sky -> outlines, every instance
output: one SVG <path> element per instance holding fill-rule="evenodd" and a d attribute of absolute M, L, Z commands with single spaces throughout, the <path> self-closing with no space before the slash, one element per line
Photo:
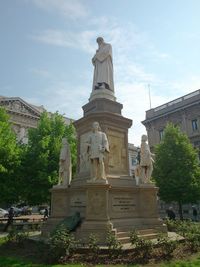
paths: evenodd
<path fill-rule="evenodd" d="M 141 135 L 146 133 L 145 128 L 141 123 L 145 118 L 145 111 L 150 109 L 149 90 L 150 87 L 151 107 L 155 107 L 196 90 L 200 88 L 200 14 L 200 0 L 195 0 L 0 0 L 0 95 L 11 97 L 20 97 L 31 104 L 42 105 L 49 111 L 53 112 L 57 111 L 61 114 L 77 120 L 83 116 L 82 106 L 87 103 L 92 90 L 93 68 L 91 60 L 97 48 L 96 38 L 101 35 L 106 42 L 111 44 L 113 49 L 114 78 L 115 94 L 117 101 L 123 104 L 122 115 L 133 120 L 133 125 L 129 131 L 129 142 L 136 145 L 140 144 Z"/>

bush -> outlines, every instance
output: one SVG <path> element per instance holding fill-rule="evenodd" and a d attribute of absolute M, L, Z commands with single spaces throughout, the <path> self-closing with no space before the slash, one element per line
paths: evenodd
<path fill-rule="evenodd" d="M 162 250 L 162 255 L 165 257 L 171 257 L 174 250 L 176 249 L 177 245 L 177 241 L 170 240 L 167 236 L 161 234 L 158 238 L 158 244 Z"/>
<path fill-rule="evenodd" d="M 28 232 L 18 231 L 14 228 L 13 227 L 11 231 L 10 229 L 8 236 L 7 237 L 8 242 L 17 243 L 17 244 L 21 244 L 27 239 L 29 235 Z"/>
<path fill-rule="evenodd" d="M 72 256 L 73 251 L 76 247 L 77 243 L 75 240 L 74 236 L 69 233 L 68 229 L 66 229 L 64 225 L 61 224 L 56 230 L 52 232 L 51 236 L 49 242 L 50 240 L 49 246 L 50 244 L 50 258 L 53 260 L 58 260 L 62 257 L 69 257 L 71 254 Z"/>
<path fill-rule="evenodd" d="M 135 247 L 137 243 L 140 239 L 137 234 L 136 230 L 132 230 L 130 233 L 130 241 L 133 246 L 135 245 Z"/>
<path fill-rule="evenodd" d="M 107 242 L 108 249 L 110 256 L 113 256 L 120 253 L 122 249 L 122 245 L 119 240 L 118 241 L 115 235 L 115 233 L 111 232 L 113 231 L 109 229 L 107 233 L 106 244 Z"/>
<path fill-rule="evenodd" d="M 100 247 L 98 245 L 98 239 L 94 234 L 90 234 L 89 238 L 89 242 L 88 244 L 89 248 L 93 255 L 93 258 L 97 257 L 98 254 L 100 250 Z"/>
<path fill-rule="evenodd" d="M 147 240 L 145 240 L 139 237 L 135 229 L 130 232 L 130 241 L 131 243 L 135 248 L 136 257 L 143 258 L 144 262 L 145 260 L 145 259 L 149 258 L 153 250 L 153 243 L 151 241 Z"/>

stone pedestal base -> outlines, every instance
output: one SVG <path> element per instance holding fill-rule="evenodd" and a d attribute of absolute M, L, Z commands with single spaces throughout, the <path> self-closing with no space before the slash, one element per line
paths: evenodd
<path fill-rule="evenodd" d="M 77 232 L 77 238 L 79 239 L 84 243 L 88 243 L 90 234 L 95 234 L 95 235 L 98 239 L 99 244 L 105 244 L 106 237 L 107 235 L 108 229 L 112 229 L 112 224 L 109 217 L 109 195 L 110 185 L 106 184 L 99 183 L 96 181 L 94 182 L 88 182 L 86 188 L 86 212 L 85 219 L 81 227 Z"/>
<path fill-rule="evenodd" d="M 108 99 L 114 101 L 116 101 L 116 98 L 113 91 L 106 89 L 99 89 L 92 91 L 92 93 L 91 93 L 89 101 L 91 101 L 95 99 L 99 99 L 103 98 L 104 99 Z"/>
<path fill-rule="evenodd" d="M 56 185 L 58 186 L 54 186 L 51 190 L 51 214 L 47 221 L 44 224 L 42 228 L 42 236 L 45 237 L 49 237 L 51 232 L 53 231 L 53 230 L 58 224 L 61 221 L 66 217 L 69 216 L 69 206 L 70 194 L 70 190 L 68 187 L 60 185 Z"/>

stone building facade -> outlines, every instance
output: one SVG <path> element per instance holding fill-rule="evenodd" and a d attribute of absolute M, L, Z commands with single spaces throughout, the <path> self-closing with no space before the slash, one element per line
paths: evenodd
<path fill-rule="evenodd" d="M 146 119 L 142 122 L 145 127 L 147 131 L 149 144 L 152 152 L 156 144 L 159 144 L 162 139 L 164 130 L 166 126 L 169 122 L 173 123 L 174 125 L 178 125 L 183 132 L 186 133 L 194 147 L 200 149 L 200 89 L 157 107 L 146 111 Z M 166 210 L 171 206 L 174 210 L 177 216 L 178 214 L 178 208 L 177 203 L 170 203 L 166 204 L 165 202 L 161 201 L 159 206 L 160 210 L 160 214 L 162 218 L 166 216 Z M 192 218 L 192 204 L 188 204 L 183 206 L 183 212 L 184 218 Z M 200 204 L 198 204 L 194 207 L 196 207 L 198 211 L 198 219 L 200 219 Z M 199 153 L 199 159 L 200 157 L 200 151 Z"/>
<path fill-rule="evenodd" d="M 31 128 L 36 128 L 39 120 L 40 118 L 41 113 L 45 111 L 45 108 L 42 106 L 36 106 L 29 103 L 28 103 L 19 97 L 8 97 L 0 96 L 0 106 L 4 107 L 9 115 L 10 117 L 10 122 L 12 123 L 12 127 L 17 136 L 17 140 L 22 143 L 27 144 L 28 140 L 28 129 Z M 69 118 L 63 117 L 66 124 L 68 125 L 73 120 Z"/>
<path fill-rule="evenodd" d="M 200 148 L 200 89 L 198 90 L 174 100 L 152 109 L 146 111 L 146 118 L 142 123 L 146 128 L 148 136 L 149 144 L 152 151 L 156 144 L 159 144 L 162 138 L 164 130 L 167 124 L 167 123 L 171 122 L 176 125 L 178 125 L 183 132 L 186 133 L 194 147 Z"/>
<path fill-rule="evenodd" d="M 134 177 L 135 176 L 134 172 L 137 165 L 138 149 L 140 149 L 133 144 L 129 143 L 128 145 L 129 161 L 130 175 Z"/>

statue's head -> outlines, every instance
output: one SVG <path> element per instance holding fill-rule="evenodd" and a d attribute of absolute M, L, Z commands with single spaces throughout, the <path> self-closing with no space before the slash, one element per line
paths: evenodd
<path fill-rule="evenodd" d="M 96 43 L 97 41 L 98 45 L 100 45 L 105 42 L 104 41 L 103 37 L 98 37 L 96 40 Z"/>
<path fill-rule="evenodd" d="M 93 122 L 92 126 L 92 130 L 95 131 L 95 130 L 100 131 L 101 130 L 100 126 L 98 122 Z"/>
<path fill-rule="evenodd" d="M 62 138 L 62 144 L 64 145 L 68 144 L 67 138 Z"/>
<path fill-rule="evenodd" d="M 148 139 L 147 135 L 142 135 L 141 140 L 141 141 L 146 142 Z"/>

